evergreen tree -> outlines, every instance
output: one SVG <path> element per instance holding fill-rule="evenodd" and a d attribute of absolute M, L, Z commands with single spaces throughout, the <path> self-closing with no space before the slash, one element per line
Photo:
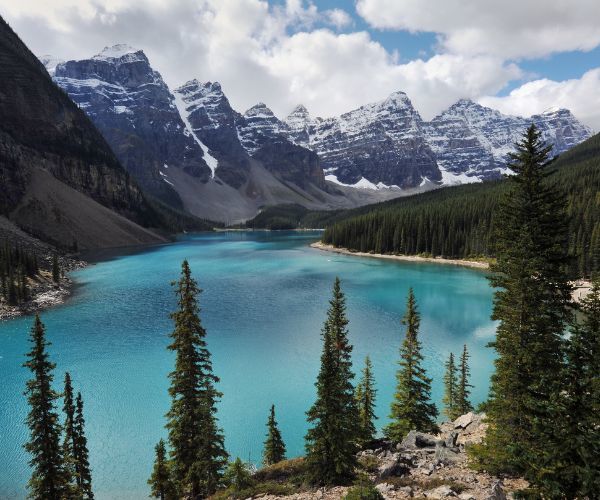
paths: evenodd
<path fill-rule="evenodd" d="M 444 407 L 444 414 L 453 422 L 460 414 L 458 408 L 458 389 L 459 383 L 453 353 L 450 353 L 448 360 L 445 365 L 446 368 L 446 372 L 444 376 L 444 395 L 443 399 Z"/>
<path fill-rule="evenodd" d="M 426 376 L 425 370 L 421 365 L 423 358 L 421 351 L 421 344 L 417 337 L 420 324 L 420 318 L 412 287 L 408 293 L 407 309 L 402 321 L 407 328 L 406 335 L 400 350 L 400 367 L 397 373 L 397 387 L 391 407 L 391 422 L 385 429 L 386 435 L 394 441 L 400 442 L 409 431 L 415 429 L 421 432 L 437 432 L 438 428 L 435 420 L 438 413 L 436 406 L 430 401 L 431 385 L 431 379 Z"/>
<path fill-rule="evenodd" d="M 373 421 L 377 419 L 375 412 L 375 401 L 376 393 L 374 377 L 372 371 L 372 364 L 368 355 L 365 359 L 365 365 L 362 371 L 362 376 L 356 388 L 356 399 L 358 408 L 359 420 L 359 441 L 362 445 L 374 439 L 376 434 L 376 429 Z"/>
<path fill-rule="evenodd" d="M 231 462 L 228 466 L 223 477 L 223 482 L 227 485 L 231 487 L 234 491 L 239 492 L 251 486 L 252 484 L 252 477 L 248 468 L 238 456 L 235 461 Z"/>
<path fill-rule="evenodd" d="M 284 443 L 275 418 L 275 406 L 272 404 L 267 424 L 268 431 L 266 440 L 264 444 L 263 462 L 265 466 L 268 466 L 279 462 L 285 459 L 286 448 Z"/>
<path fill-rule="evenodd" d="M 590 294 L 582 300 L 581 309 L 584 316 L 582 321 L 573 325 L 566 352 L 567 361 L 563 376 L 564 385 L 561 409 L 555 420 L 555 425 L 559 427 L 557 438 L 547 456 L 546 472 L 542 482 L 543 493 L 549 498 L 600 498 L 600 409 L 600 281 L 595 281 Z"/>
<path fill-rule="evenodd" d="M 468 351 L 466 343 L 463 347 L 463 351 L 460 359 L 459 374 L 459 381 L 457 389 L 457 412 L 459 416 L 467 413 L 473 411 L 473 407 L 470 401 L 470 389 L 473 385 L 469 384 L 470 370 L 468 363 L 468 360 L 470 356 Z"/>
<path fill-rule="evenodd" d="M 52 267 L 52 278 L 55 283 L 59 283 L 60 279 L 60 270 L 58 258 L 57 253 L 53 254 Z"/>
<path fill-rule="evenodd" d="M 492 268 L 491 283 L 499 289 L 495 292 L 493 318 L 500 321 L 495 341 L 491 344 L 497 352 L 487 408 L 487 417 L 490 425 L 483 445 L 473 449 L 481 465 L 489 471 L 524 475 L 536 487 L 546 472 L 546 456 L 556 428 L 554 420 L 561 389 L 561 376 L 563 365 L 563 334 L 570 317 L 569 309 L 571 290 L 565 271 L 567 262 L 567 231 L 564 196 L 552 185 L 544 181 L 548 174 L 548 157 L 551 147 L 543 144 L 538 130 L 532 125 L 517 145 L 509 166 L 515 175 L 508 177 L 511 188 L 501 204 L 497 220 L 496 248 L 497 262 Z"/>
<path fill-rule="evenodd" d="M 31 370 L 33 378 L 27 382 L 25 394 L 27 397 L 30 408 L 27 420 L 31 435 L 30 440 L 24 447 L 32 456 L 29 463 L 33 470 L 32 476 L 28 485 L 30 497 L 41 500 L 60 500 L 66 492 L 68 479 L 64 469 L 62 452 L 60 444 L 60 434 L 61 430 L 55 405 L 59 395 L 52 389 L 53 373 L 55 366 L 49 359 L 47 348 L 50 344 L 45 338 L 45 328 L 37 314 L 30 335 L 32 347 L 24 366 Z"/>
<path fill-rule="evenodd" d="M 354 396 L 354 387 L 352 386 L 351 355 L 352 348 L 348 341 L 347 320 L 345 310 L 345 298 L 341 290 L 339 277 L 335 279 L 333 290 L 333 295 L 322 332 L 323 342 L 320 371 L 316 381 L 317 399 L 307 414 L 308 420 L 313 425 L 306 434 L 306 462 L 309 479 L 316 484 L 344 484 L 353 478 L 357 462 L 356 458 L 358 434 L 358 412 Z"/>
<path fill-rule="evenodd" d="M 160 498 L 160 500 L 174 500 L 177 498 L 174 486 L 171 480 L 169 466 L 166 455 L 166 449 L 164 440 L 162 438 L 155 447 L 155 460 L 152 473 L 148 483 L 151 488 L 151 497 Z"/>
<path fill-rule="evenodd" d="M 77 498 L 81 493 L 79 487 L 79 483 L 77 475 L 75 455 L 76 441 L 76 436 L 74 427 L 75 415 L 75 408 L 71 378 L 69 372 L 66 371 L 64 381 L 63 404 L 63 411 L 65 419 L 63 428 L 64 432 L 63 447 L 63 456 L 65 469 L 68 483 L 73 494 Z"/>
<path fill-rule="evenodd" d="M 75 405 L 75 415 L 73 423 L 74 443 L 75 443 L 74 450 L 75 466 L 77 482 L 81 494 L 81 498 L 85 500 L 91 500 L 94 498 L 92 490 L 92 483 L 91 472 L 89 462 L 89 454 L 87 446 L 87 440 L 85 434 L 85 422 L 83 414 L 83 403 L 81 393 L 78 392 Z"/>
<path fill-rule="evenodd" d="M 175 283 L 179 309 L 171 315 L 176 327 L 170 335 L 172 342 L 168 348 L 176 353 L 175 368 L 169 375 L 171 382 L 169 391 L 172 401 L 167 417 L 174 477 L 180 495 L 190 494 L 193 499 L 204 497 L 214 493 L 220 481 L 227 459 L 222 432 L 218 427 L 216 416 L 216 403 L 221 394 L 214 388 L 219 379 L 213 374 L 211 358 L 205 341 L 206 333 L 200 322 L 197 298 L 201 290 L 192 276 L 188 262 L 183 260 L 180 280 Z"/>

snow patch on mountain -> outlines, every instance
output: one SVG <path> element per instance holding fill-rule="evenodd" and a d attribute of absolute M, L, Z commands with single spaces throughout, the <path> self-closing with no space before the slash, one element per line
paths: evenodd
<path fill-rule="evenodd" d="M 205 160 L 211 171 L 211 177 L 215 178 L 215 172 L 218 166 L 218 160 L 210 154 L 208 147 L 201 141 L 195 133 L 189 119 L 188 106 L 184 100 L 183 96 L 175 91 L 174 96 L 174 103 L 185 126 L 185 131 L 186 135 L 190 135 L 203 151 Z"/>

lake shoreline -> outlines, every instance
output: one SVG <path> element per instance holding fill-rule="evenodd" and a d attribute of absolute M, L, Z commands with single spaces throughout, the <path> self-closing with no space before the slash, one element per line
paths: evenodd
<path fill-rule="evenodd" d="M 381 254 L 353 251 L 346 248 L 336 247 L 318 241 L 309 245 L 310 247 L 324 251 L 346 255 L 364 257 L 410 262 L 425 263 L 432 263 L 459 266 L 468 267 L 483 270 L 489 269 L 489 263 L 481 261 L 475 261 L 459 259 L 447 259 L 439 257 L 426 257 L 406 255 Z"/>

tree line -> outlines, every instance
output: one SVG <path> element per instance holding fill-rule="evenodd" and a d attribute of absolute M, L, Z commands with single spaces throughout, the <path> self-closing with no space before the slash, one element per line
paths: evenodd
<path fill-rule="evenodd" d="M 36 253 L 29 251 L 17 244 L 13 245 L 6 239 L 0 247 L 0 292 L 5 301 L 10 305 L 17 305 L 28 300 L 30 295 L 28 282 L 28 278 L 34 278 L 39 272 L 39 267 Z"/>
<path fill-rule="evenodd" d="M 499 252 L 494 234 L 504 223 L 499 206 L 511 189 L 510 178 L 503 181 L 447 188 L 401 199 L 350 212 L 348 216 L 329 225 L 323 236 L 323 242 L 336 246 L 364 252 L 416 255 L 421 254 L 451 258 L 495 257 Z M 566 196 L 565 219 L 568 223 L 568 268 L 571 277 L 588 277 L 600 270 L 600 205 L 597 194 L 600 190 L 600 135 L 597 135 L 562 155 L 554 162 L 545 161 L 545 169 L 549 175 L 545 176 L 544 185 L 557 186 Z"/>

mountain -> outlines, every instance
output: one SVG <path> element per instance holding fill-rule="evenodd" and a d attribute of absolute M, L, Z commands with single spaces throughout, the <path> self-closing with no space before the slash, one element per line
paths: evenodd
<path fill-rule="evenodd" d="M 52 58 L 46 59 L 47 68 L 54 65 L 54 79 L 88 115 L 107 141 L 122 164 L 135 178 L 146 192 L 176 208 L 184 208 L 181 199 L 168 180 L 171 169 L 179 169 L 204 183 L 211 175 L 211 170 L 205 161 L 203 149 L 187 131 L 175 103 L 175 99 L 159 73 L 152 69 L 147 58 L 143 52 L 124 45 L 117 45 L 106 49 L 89 59 L 58 63 Z"/>
<path fill-rule="evenodd" d="M 40 239 L 65 247 L 72 247 L 75 243 L 81 248 L 114 246 L 165 241 L 163 237 L 146 228 L 161 226 L 160 216 L 147 201 L 139 187 L 123 169 L 104 139 L 85 114 L 53 82 L 43 66 L 21 41 L 4 20 L 0 18 L 0 148 L 0 176 L 2 183 L 0 194 L 0 214 Z"/>
<path fill-rule="evenodd" d="M 497 178 L 506 171 L 506 156 L 513 148 L 514 143 L 520 139 L 526 127 L 533 123 L 541 130 L 545 141 L 553 145 L 553 154 L 558 155 L 583 141 L 591 136 L 591 130 L 582 124 L 567 109 L 550 110 L 544 113 L 527 118 L 506 115 L 468 100 L 462 99 L 429 122 L 425 128 L 425 138 L 435 153 L 445 184 L 457 184 Z"/>
<path fill-rule="evenodd" d="M 318 152 L 329 179 L 347 184 L 375 187 L 386 185 L 396 185 L 402 188 L 416 187 L 426 182 L 442 185 L 460 184 L 498 178 L 506 171 L 506 156 L 529 123 L 535 123 L 542 131 L 544 139 L 554 145 L 554 154 L 560 154 L 591 136 L 591 130 L 582 124 L 567 109 L 553 110 L 527 118 L 509 116 L 467 100 L 461 100 L 429 122 L 423 121 L 404 92 L 395 92 L 385 99 L 332 118 L 312 118 L 304 105 L 297 106 L 285 120 L 286 127 L 280 129 L 290 140 Z"/>
<path fill-rule="evenodd" d="M 333 181 L 354 185 L 365 179 L 374 184 L 394 185 L 403 188 L 417 187 L 426 179 L 433 182 L 441 180 L 441 175 L 436 163 L 435 155 L 424 139 L 423 129 L 423 121 L 404 92 L 396 92 L 383 101 L 367 105 L 334 118 L 312 120 L 305 107 L 297 107 L 286 120 L 287 124 L 291 131 L 289 138 L 317 152 L 323 161 L 323 167 Z"/>

